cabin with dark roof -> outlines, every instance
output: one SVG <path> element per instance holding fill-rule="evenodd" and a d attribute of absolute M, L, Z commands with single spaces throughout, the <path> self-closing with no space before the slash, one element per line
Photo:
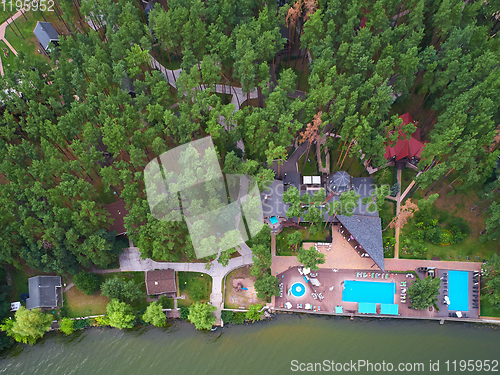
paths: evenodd
<path fill-rule="evenodd" d="M 124 217 L 129 213 L 125 206 L 125 200 L 121 199 L 114 203 L 107 205 L 106 209 L 110 215 L 113 220 L 113 223 L 109 229 L 109 231 L 117 231 L 117 236 L 124 235 L 128 232 L 127 231 L 124 224 Z"/>
<path fill-rule="evenodd" d="M 53 25 L 49 22 L 42 22 L 38 21 L 33 32 L 36 37 L 41 48 L 40 52 L 44 53 L 48 56 L 50 53 L 52 48 L 59 46 L 58 41 L 59 43 L 59 35 Z"/>
<path fill-rule="evenodd" d="M 63 300 L 62 297 L 62 286 L 61 277 L 57 276 L 37 276 L 28 279 L 29 289 L 29 296 L 26 301 L 26 306 L 27 310 L 35 308 L 48 309 L 53 309 L 62 307 Z"/>
<path fill-rule="evenodd" d="M 157 296 L 161 295 L 165 295 L 169 297 L 177 297 L 176 277 L 174 269 L 167 269 L 165 270 L 159 270 L 147 271 L 145 276 L 146 286 L 146 290 L 148 295 L 153 295 Z"/>

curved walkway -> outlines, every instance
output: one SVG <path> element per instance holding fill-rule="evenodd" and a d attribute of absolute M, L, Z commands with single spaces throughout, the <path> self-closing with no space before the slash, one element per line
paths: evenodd
<path fill-rule="evenodd" d="M 5 36 L 6 27 L 10 25 L 11 22 L 21 16 L 22 12 L 18 11 L 5 22 L 0 25 L 0 40 L 3 40 L 10 50 L 17 56 L 17 52 L 16 51 L 6 39 Z M 3 77 L 4 73 L 2 62 L 0 57 L 0 73 Z"/>
<path fill-rule="evenodd" d="M 242 91 L 242 88 L 232 86 L 216 84 L 215 89 L 216 93 L 228 94 L 232 95 L 231 104 L 234 104 L 235 108 L 233 113 L 239 110 L 242 103 L 248 99 L 254 99 L 258 97 L 257 89 L 255 89 L 248 95 Z M 159 63 L 154 57 L 150 55 L 152 67 L 159 70 L 164 76 L 166 78 L 170 85 L 176 88 L 176 81 L 183 69 L 169 70 Z M 228 131 L 230 126 L 236 126 L 232 123 L 228 123 L 224 120 L 223 122 L 223 116 L 220 116 L 220 122 Z M 237 147 L 241 149 L 244 153 L 244 145 L 241 139 L 237 143 Z"/>
<path fill-rule="evenodd" d="M 206 273 L 212 277 L 212 292 L 210 296 L 210 303 L 217 308 L 215 313 L 216 319 L 216 324 L 219 325 L 221 320 L 221 312 L 223 305 L 222 285 L 224 276 L 233 270 L 253 263 L 251 250 L 246 243 L 242 243 L 237 249 L 241 256 L 229 260 L 228 265 L 224 267 L 216 261 L 211 263 L 210 269 L 206 270 L 206 263 L 187 263 L 165 262 L 157 262 L 150 259 L 141 259 L 140 253 L 137 247 L 133 247 L 126 248 L 119 258 L 120 269 L 116 270 L 97 270 L 97 273 L 103 273 L 102 271 L 120 272 L 135 271 L 145 271 L 159 269 L 172 269 L 177 271 Z"/>

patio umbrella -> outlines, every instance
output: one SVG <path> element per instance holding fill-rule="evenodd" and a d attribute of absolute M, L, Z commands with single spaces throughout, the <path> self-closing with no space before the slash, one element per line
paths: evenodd
<path fill-rule="evenodd" d="M 456 312 L 457 317 L 461 318 L 462 317 L 462 313 L 459 311 Z"/>

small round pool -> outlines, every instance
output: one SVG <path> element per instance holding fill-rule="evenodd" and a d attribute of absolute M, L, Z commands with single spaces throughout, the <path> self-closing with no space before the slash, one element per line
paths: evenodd
<path fill-rule="evenodd" d="M 305 287 L 303 283 L 297 282 L 298 283 L 294 283 L 291 287 L 291 294 L 295 297 L 302 297 L 305 293 Z"/>

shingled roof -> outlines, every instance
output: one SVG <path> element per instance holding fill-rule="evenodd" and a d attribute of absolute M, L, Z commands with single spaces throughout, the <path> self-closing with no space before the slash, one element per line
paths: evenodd
<path fill-rule="evenodd" d="M 36 26 L 33 32 L 44 49 L 47 50 L 48 45 L 51 41 L 55 42 L 59 41 L 59 35 L 53 25 L 49 22 L 37 22 Z"/>
<path fill-rule="evenodd" d="M 114 219 L 113 223 L 108 231 L 116 231 L 118 235 L 126 234 L 126 229 L 124 223 L 124 217 L 129 213 L 125 206 L 125 200 L 121 199 L 114 203 L 107 205 L 106 208 L 110 215 L 110 217 Z"/>
<path fill-rule="evenodd" d="M 26 301 L 26 309 L 41 308 L 53 308 L 60 307 L 59 302 L 59 297 L 57 288 L 61 288 L 61 277 L 57 276 L 37 276 L 28 279 L 29 289 L 29 297 Z"/>
<path fill-rule="evenodd" d="M 384 270 L 384 256 L 382 235 L 381 220 L 379 217 L 375 217 L 355 215 L 349 217 L 341 215 L 337 216 L 341 223 L 370 256 L 383 272 Z"/>
<path fill-rule="evenodd" d="M 162 270 L 146 271 L 146 287 L 148 295 L 156 295 L 168 293 L 176 293 L 175 272 L 173 269 L 165 269 L 167 270 Z"/>

